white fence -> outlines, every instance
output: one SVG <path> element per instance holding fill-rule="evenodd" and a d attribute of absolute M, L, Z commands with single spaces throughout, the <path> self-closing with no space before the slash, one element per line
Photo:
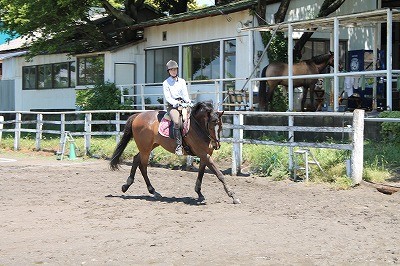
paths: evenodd
<path fill-rule="evenodd" d="M 351 177 L 354 183 L 358 183 L 361 181 L 363 169 L 363 146 L 364 114 L 364 110 L 357 110 L 352 113 L 325 112 L 321 113 L 315 112 L 245 112 L 226 112 L 226 116 L 233 116 L 233 123 L 224 123 L 224 129 L 232 130 L 232 135 L 221 139 L 221 141 L 233 143 L 232 170 L 232 174 L 236 175 L 241 171 L 242 157 L 242 148 L 243 144 L 277 145 L 289 147 L 289 169 L 293 170 L 293 147 L 300 147 L 328 148 L 351 151 Z M 66 125 L 79 125 L 84 129 L 81 131 L 69 131 L 72 136 L 83 136 L 85 154 L 88 154 L 90 150 L 90 141 L 92 136 L 115 136 L 118 142 L 121 135 L 121 125 L 125 125 L 125 121 L 121 120 L 121 114 L 135 113 L 141 111 L 113 110 L 108 111 L 87 111 L 65 112 L 3 112 L 3 114 L 10 114 L 15 115 L 15 119 L 1 121 L 0 134 L 6 132 L 14 133 L 14 149 L 18 150 L 20 146 L 21 133 L 31 133 L 35 134 L 35 146 L 37 150 L 41 149 L 42 134 L 52 134 L 60 136 L 60 140 L 66 135 Z M 305 132 L 342 133 L 349 134 L 350 140 L 346 143 L 335 143 L 321 142 L 317 143 L 307 142 L 297 142 L 294 137 L 294 132 Z M 316 116 L 333 117 L 344 117 L 352 119 L 352 124 L 339 127 L 323 126 L 319 127 L 301 126 L 296 126 L 294 122 L 295 117 L 318 117 Z M 243 138 L 244 132 L 248 130 L 284 132 L 288 132 L 288 141 L 279 142 L 273 141 L 267 141 Z M 287 117 L 287 125 L 281 126 L 244 125 L 244 116 L 254 116 L 254 115 L 267 117 L 278 116 Z M 93 120 L 93 114 L 97 113 L 115 113 L 115 119 L 111 120 Z M 109 131 L 96 131 L 92 130 L 92 125 L 109 125 L 114 129 Z M 58 129 L 46 129 L 47 125 L 52 125 Z M 84 115 L 84 119 L 78 120 L 75 118 L 79 115 Z M 50 121 L 43 118 L 48 116 L 53 116 Z M 68 115 L 75 117 L 73 119 L 67 120 Z M 31 120 L 24 118 L 29 116 Z"/>

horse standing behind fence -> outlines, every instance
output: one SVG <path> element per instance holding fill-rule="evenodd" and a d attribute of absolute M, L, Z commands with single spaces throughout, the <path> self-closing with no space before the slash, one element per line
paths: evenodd
<path fill-rule="evenodd" d="M 293 65 L 293 75 L 304 75 L 319 74 L 323 72 L 328 65 L 333 66 L 334 55 L 331 51 L 330 53 L 316 56 L 310 59 L 302 61 Z M 283 79 L 281 80 L 264 80 L 260 81 L 259 96 L 259 105 L 261 111 L 268 111 L 268 104 L 272 102 L 274 91 L 278 85 L 288 86 L 288 79 Z M 302 79 L 293 79 L 293 88 L 299 87 L 303 87 L 303 95 L 301 103 L 301 110 L 305 111 L 305 104 L 307 97 L 308 90 L 310 89 L 310 99 L 312 104 L 314 104 L 314 88 L 318 79 L 312 78 L 304 78 Z M 271 77 L 288 76 L 288 64 L 280 62 L 274 62 L 264 68 L 261 73 L 261 77 Z M 267 83 L 269 88 L 267 89 Z"/>
<path fill-rule="evenodd" d="M 175 140 L 161 135 L 158 130 L 161 119 L 164 115 L 166 111 L 150 111 L 132 115 L 129 117 L 126 123 L 124 133 L 113 154 L 110 166 L 112 170 L 117 170 L 120 162 L 120 157 L 132 137 L 135 141 L 139 152 L 134 156 L 131 170 L 126 182 L 122 187 L 122 191 L 126 192 L 134 180 L 136 169 L 139 168 L 146 183 L 148 191 L 156 198 L 162 197 L 152 186 L 147 174 L 147 169 L 150 153 L 155 147 L 160 146 L 172 153 L 175 153 L 176 144 Z M 195 190 L 198 195 L 198 201 L 202 202 L 206 200 L 201 192 L 201 185 L 206 166 L 215 174 L 222 183 L 227 194 L 233 199 L 233 203 L 240 203 L 240 201 L 226 183 L 224 176 L 215 164 L 211 156 L 214 149 L 220 148 L 220 133 L 222 129 L 222 122 L 221 117 L 223 112 L 214 111 L 212 103 L 208 102 L 199 102 L 193 107 L 190 117 L 190 128 L 183 140 L 190 149 L 192 153 L 200 158 L 200 165 L 196 183 Z"/>

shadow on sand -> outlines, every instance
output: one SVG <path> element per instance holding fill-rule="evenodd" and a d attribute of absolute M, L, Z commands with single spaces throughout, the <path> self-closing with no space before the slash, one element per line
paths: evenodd
<path fill-rule="evenodd" d="M 156 198 L 150 195 L 112 195 L 110 194 L 104 197 L 109 198 L 118 198 L 126 200 L 141 200 L 157 202 L 172 203 L 183 203 L 189 205 L 196 205 L 196 206 L 200 205 L 204 205 L 207 203 L 203 202 L 199 202 L 197 198 L 187 197 L 180 197 L 182 198 L 174 197 L 166 197 L 162 196 L 161 198 Z"/>

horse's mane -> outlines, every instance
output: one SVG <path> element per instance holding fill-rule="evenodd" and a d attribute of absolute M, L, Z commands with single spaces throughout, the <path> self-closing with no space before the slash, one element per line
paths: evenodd
<path fill-rule="evenodd" d="M 308 60 L 304 60 L 307 61 L 311 61 L 315 63 L 316 64 L 318 64 L 323 63 L 328 61 L 329 59 L 333 54 L 329 53 L 325 54 L 315 56 Z"/>
<path fill-rule="evenodd" d="M 211 101 L 203 101 L 201 102 L 197 102 L 192 109 L 193 116 L 194 115 L 195 115 L 199 112 L 203 110 L 203 111 L 208 112 L 212 112 L 214 110 L 213 107 L 213 102 Z"/>

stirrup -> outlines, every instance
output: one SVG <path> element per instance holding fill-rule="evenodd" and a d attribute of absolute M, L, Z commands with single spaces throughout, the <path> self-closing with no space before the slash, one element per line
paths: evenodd
<path fill-rule="evenodd" d="M 183 155 L 182 146 L 180 145 L 179 144 L 176 148 L 175 153 L 176 155 L 181 156 Z"/>

